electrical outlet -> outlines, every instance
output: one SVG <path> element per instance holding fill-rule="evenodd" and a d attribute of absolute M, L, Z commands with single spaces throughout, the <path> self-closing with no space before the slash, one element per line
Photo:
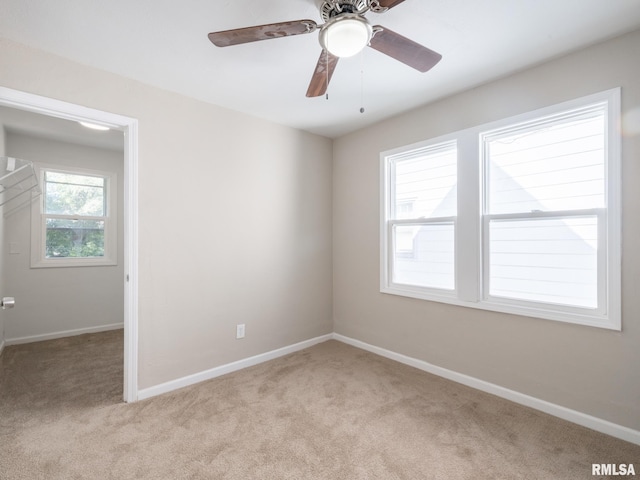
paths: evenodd
<path fill-rule="evenodd" d="M 244 338 L 245 336 L 245 324 L 238 324 L 236 328 L 236 338 L 239 339 Z"/>

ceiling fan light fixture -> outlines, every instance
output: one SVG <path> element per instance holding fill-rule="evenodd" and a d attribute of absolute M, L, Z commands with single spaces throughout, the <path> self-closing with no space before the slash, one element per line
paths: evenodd
<path fill-rule="evenodd" d="M 322 27 L 319 37 L 321 46 L 334 56 L 343 58 L 355 55 L 364 49 L 368 44 L 372 36 L 372 29 L 366 19 L 359 15 L 355 14 L 344 14 L 334 18 Z"/>
<path fill-rule="evenodd" d="M 100 131 L 106 131 L 110 130 L 110 128 L 106 126 L 83 121 L 78 121 L 79 124 L 87 128 Z"/>

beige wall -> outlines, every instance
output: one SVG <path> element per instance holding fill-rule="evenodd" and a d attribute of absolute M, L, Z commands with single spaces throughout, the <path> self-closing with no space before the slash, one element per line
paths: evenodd
<path fill-rule="evenodd" d="M 17 299 L 17 306 L 8 313 L 5 324 L 5 337 L 9 342 L 14 341 L 37 341 L 40 337 L 68 331 L 98 328 L 123 323 L 124 288 L 123 247 L 123 153 L 34 137 L 8 131 L 6 137 L 6 151 L 9 156 L 32 161 L 36 166 L 42 164 L 83 168 L 117 173 L 118 237 L 117 265 L 113 266 L 69 268 L 30 268 L 30 237 L 31 213 L 29 208 L 22 208 L 5 219 L 5 242 L 14 244 L 18 252 L 7 256 L 3 278 L 11 292 Z"/>
<path fill-rule="evenodd" d="M 91 68 L 5 40 L 0 40 L 0 85 L 139 119 L 139 388 L 144 388 L 332 332 L 331 140 L 323 138 L 180 96 Z M 240 323 L 246 324 L 246 339 L 235 340 L 235 326 Z"/>
<path fill-rule="evenodd" d="M 421 108 L 336 140 L 334 146 L 334 317 L 336 332 L 353 338 L 635 429 L 640 430 L 640 297 L 637 292 L 640 281 L 640 254 L 636 247 L 640 233 L 640 188 L 640 135 L 628 133 L 623 139 L 622 151 L 623 251 L 623 332 L 618 332 L 441 304 L 379 293 L 379 152 L 615 87 L 622 86 L 622 105 L 624 113 L 640 107 L 640 60 L 640 31 L 583 50 Z"/>

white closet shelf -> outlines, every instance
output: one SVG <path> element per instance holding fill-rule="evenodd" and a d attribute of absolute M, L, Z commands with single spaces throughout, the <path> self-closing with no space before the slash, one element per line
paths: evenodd
<path fill-rule="evenodd" d="M 40 194 L 40 190 L 38 183 L 37 176 L 32 162 L 17 158 L 4 156 L 0 158 L 0 206 L 5 205 L 13 201 L 18 203 L 27 202 L 32 198 Z"/>

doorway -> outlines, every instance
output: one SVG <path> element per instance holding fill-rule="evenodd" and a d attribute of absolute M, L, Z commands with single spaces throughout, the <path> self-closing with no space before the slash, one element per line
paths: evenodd
<path fill-rule="evenodd" d="M 123 194 L 124 208 L 124 331 L 123 400 L 127 402 L 136 402 L 138 394 L 137 374 L 138 318 L 138 247 L 137 191 L 138 187 L 137 174 L 138 157 L 137 150 L 137 120 L 132 118 L 119 115 L 40 96 L 0 87 L 0 105 L 52 117 L 75 121 L 82 121 L 109 127 L 124 133 L 124 190 Z"/>

